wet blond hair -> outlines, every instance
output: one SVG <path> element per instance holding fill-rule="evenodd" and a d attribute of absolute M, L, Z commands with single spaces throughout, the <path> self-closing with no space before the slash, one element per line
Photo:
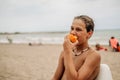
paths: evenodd
<path fill-rule="evenodd" d="M 80 19 L 85 23 L 87 32 L 94 31 L 94 24 L 93 19 L 86 15 L 80 15 L 82 16 L 77 16 L 73 19 Z"/>

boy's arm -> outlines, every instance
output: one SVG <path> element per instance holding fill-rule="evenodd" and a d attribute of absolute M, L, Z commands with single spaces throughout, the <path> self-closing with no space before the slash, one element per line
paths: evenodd
<path fill-rule="evenodd" d="M 89 55 L 87 59 L 85 61 L 82 67 L 79 69 L 78 74 L 78 78 L 79 80 L 83 79 L 81 80 L 85 80 L 89 78 L 90 78 L 91 74 L 92 76 L 96 76 L 92 73 L 96 70 L 96 68 L 100 66 L 100 62 L 101 58 L 99 54 L 95 53 L 94 53 L 90 55 Z"/>
<path fill-rule="evenodd" d="M 81 68 L 80 67 L 79 71 L 76 71 L 72 58 L 70 54 L 65 54 L 65 59 L 64 57 L 65 61 L 65 65 L 67 78 L 69 78 L 69 80 L 84 80 L 88 79 L 88 78 L 93 72 L 96 68 L 98 65 L 99 67 L 100 61 L 100 55 L 93 55 L 93 54 L 88 57 L 85 61 Z"/>
<path fill-rule="evenodd" d="M 61 79 L 64 72 L 64 66 L 63 55 L 63 51 L 60 55 L 57 68 L 53 77 L 52 80 L 60 80 Z"/>

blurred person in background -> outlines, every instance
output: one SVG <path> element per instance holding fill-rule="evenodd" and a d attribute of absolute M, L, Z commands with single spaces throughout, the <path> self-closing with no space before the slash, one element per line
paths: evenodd
<path fill-rule="evenodd" d="M 109 44 L 111 47 L 114 53 L 115 52 L 117 51 L 117 47 L 118 41 L 113 35 L 109 41 Z"/>

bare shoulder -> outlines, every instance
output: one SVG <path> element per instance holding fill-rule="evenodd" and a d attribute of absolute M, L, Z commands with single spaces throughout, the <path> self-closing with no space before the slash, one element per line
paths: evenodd
<path fill-rule="evenodd" d="M 98 52 L 94 51 L 93 50 L 93 54 L 90 56 L 92 56 L 96 59 L 100 60 L 101 58 L 101 56 Z"/>
<path fill-rule="evenodd" d="M 95 51 L 96 50 L 91 49 L 89 54 L 86 59 L 86 60 L 90 60 L 88 61 L 93 62 L 97 64 L 100 64 L 101 58 L 100 54 Z"/>
<path fill-rule="evenodd" d="M 90 53 L 89 57 L 100 58 L 101 58 L 100 54 L 93 49 L 91 47 L 90 52 Z"/>

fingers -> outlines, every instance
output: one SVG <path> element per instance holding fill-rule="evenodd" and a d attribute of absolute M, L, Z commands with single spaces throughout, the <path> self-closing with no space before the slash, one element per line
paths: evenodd
<path fill-rule="evenodd" d="M 66 42 L 70 42 L 69 37 L 69 35 L 66 35 L 64 38 L 65 43 Z"/>

